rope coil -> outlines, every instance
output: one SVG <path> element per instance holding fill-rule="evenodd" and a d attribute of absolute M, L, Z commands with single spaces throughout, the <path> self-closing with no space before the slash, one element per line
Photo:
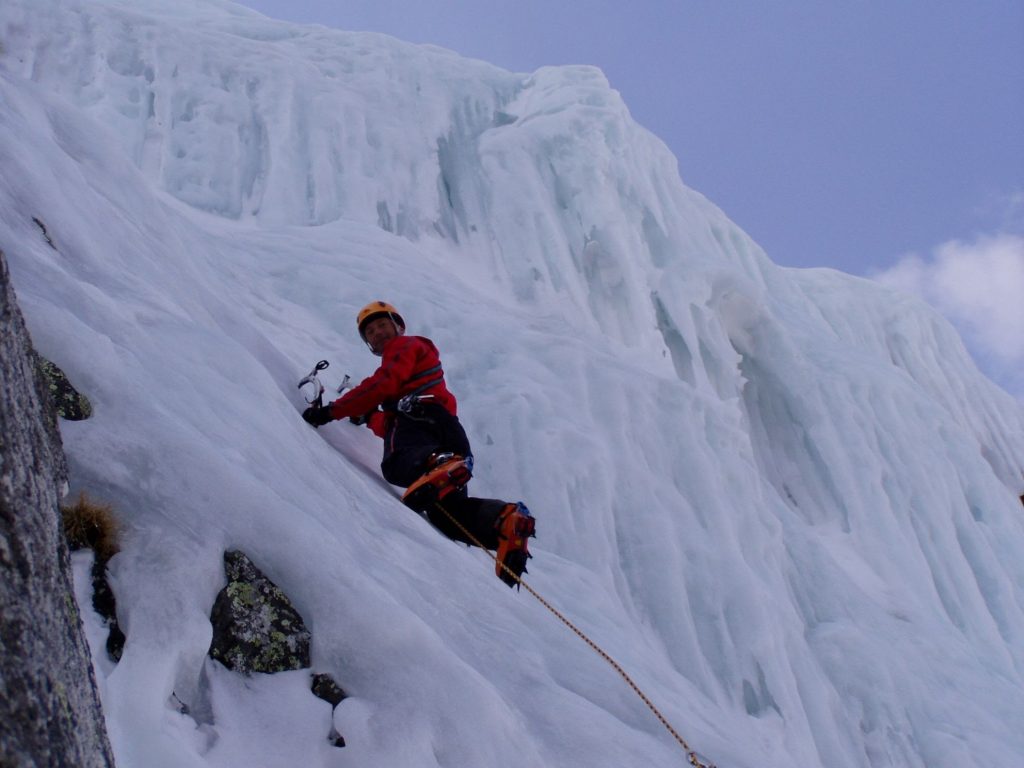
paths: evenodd
<path fill-rule="evenodd" d="M 716 768 L 715 764 L 703 762 L 696 753 L 622 667 L 622 666 L 528 584 L 517 574 L 497 559 L 496 555 L 488 549 L 459 521 L 439 503 L 435 503 L 435 507 L 441 512 L 476 546 L 483 550 L 507 573 L 512 576 L 517 584 L 525 589 L 549 611 L 590 647 L 618 673 L 656 717 L 681 747 L 685 750 L 689 764 L 695 768 Z"/>

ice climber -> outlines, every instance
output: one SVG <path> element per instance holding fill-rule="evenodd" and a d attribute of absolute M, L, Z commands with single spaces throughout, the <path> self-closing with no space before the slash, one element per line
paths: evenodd
<path fill-rule="evenodd" d="M 518 577 L 526 570 L 528 538 L 534 535 L 534 519 L 523 503 L 470 497 L 465 489 L 472 472 L 473 459 L 470 444 L 457 415 L 457 401 L 446 386 L 438 350 L 428 338 L 406 334 L 405 322 L 392 305 L 375 300 L 358 312 L 357 325 L 360 336 L 374 354 L 383 359 L 376 372 L 336 400 L 324 406 L 311 406 L 301 414 L 314 428 L 342 418 L 365 425 L 385 441 L 381 471 L 387 482 L 407 489 L 402 502 L 423 515 L 448 538 L 472 544 L 453 519 L 459 523 L 484 546 L 497 551 L 496 575 L 511 587 L 518 583 L 502 565 Z"/>

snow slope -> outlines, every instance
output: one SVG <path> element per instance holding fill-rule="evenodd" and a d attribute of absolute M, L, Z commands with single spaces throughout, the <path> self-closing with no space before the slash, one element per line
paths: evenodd
<path fill-rule="evenodd" d="M 97 649 L 98 677 L 119 766 L 637 766 L 682 764 L 685 754 L 621 679 L 527 594 L 507 591 L 484 554 L 447 541 L 403 507 L 377 473 L 378 440 L 344 422 L 314 432 L 301 421 L 297 380 L 322 356 L 332 360 L 329 380 L 370 374 L 376 362 L 354 334 L 354 311 L 374 297 L 397 303 L 412 331 L 437 341 L 478 460 L 475 493 L 526 500 L 539 519 L 529 582 L 617 659 L 686 739 L 721 766 L 1017 766 L 1024 751 L 1024 525 L 1024 408 L 978 373 L 951 327 L 918 301 L 836 271 L 780 269 L 716 207 L 682 184 L 666 146 L 638 126 L 598 70 L 577 66 L 520 74 L 382 36 L 281 24 L 222 0 L 96 2 L 7 0 L 0 10 L 0 238 L 34 341 L 94 401 L 94 419 L 61 425 L 76 487 L 114 501 L 129 525 L 124 549 L 110 564 L 127 646 L 116 667 Z M 221 553 L 240 547 L 291 596 L 314 633 L 314 663 L 352 694 L 333 715 L 347 748 L 329 747 L 330 707 L 307 692 L 308 672 L 240 679 L 207 659 L 210 606 L 223 581 Z"/>

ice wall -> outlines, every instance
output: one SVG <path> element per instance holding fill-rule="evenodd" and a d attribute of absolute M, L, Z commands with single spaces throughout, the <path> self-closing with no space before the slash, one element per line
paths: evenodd
<path fill-rule="evenodd" d="M 70 435 L 79 480 L 100 481 L 140 511 L 137 553 L 122 566 L 123 604 L 147 630 L 110 683 L 123 752 L 144 755 L 145 739 L 125 730 L 164 732 L 163 693 L 196 689 L 206 620 L 202 610 L 224 543 L 246 544 L 329 635 L 320 656 L 363 686 L 365 764 L 415 764 L 435 739 L 467 761 L 504 766 L 506 743 L 526 750 L 532 764 L 620 764 L 630 753 L 656 765 L 668 755 L 634 710 L 519 604 L 508 613 L 481 606 L 483 625 L 451 626 L 452 603 L 479 606 L 479 562 L 450 557 L 355 466 L 373 466 L 376 446 L 338 430 L 316 449 L 297 417 L 293 378 L 328 351 L 349 362 L 366 355 L 350 330 L 353 309 L 376 295 L 394 300 L 441 344 L 490 493 L 518 489 L 544 515 L 536 577 L 544 588 L 567 597 L 583 623 L 659 695 L 693 740 L 726 765 L 1009 765 L 1023 749 L 1015 723 L 1024 706 L 1020 495 L 1024 421 L 1020 405 L 978 374 L 949 325 L 918 302 L 839 272 L 778 269 L 719 209 L 682 184 L 669 150 L 638 126 L 598 70 L 578 66 L 518 74 L 389 38 L 276 23 L 228 3 L 168 3 L 6 3 L 3 8 L 3 243 L 26 243 L 12 270 L 42 344 L 98 393 L 100 432 Z M 458 681 L 468 704 L 447 703 L 489 739 L 469 738 L 422 691 L 409 693 L 388 663 L 406 653 L 423 660 L 422 685 L 441 671 Z M 516 700 L 523 680 L 497 672 L 489 626 L 534 663 L 530 702 Z M 44 216 L 62 251 L 39 243 L 33 215 Z M 405 744 L 387 744 L 376 722 L 412 732 Z M 343 627 L 367 603 L 381 612 Z M 183 485 L 196 503 L 169 504 Z M 609 737 L 592 743 L 595 717 Z M 197 572 L 174 565 L 187 552 Z"/>

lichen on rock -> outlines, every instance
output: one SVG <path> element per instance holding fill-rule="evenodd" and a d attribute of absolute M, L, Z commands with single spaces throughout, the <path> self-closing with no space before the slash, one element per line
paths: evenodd
<path fill-rule="evenodd" d="M 37 367 L 42 375 L 52 401 L 59 416 L 70 421 L 78 421 L 88 419 L 92 414 L 92 406 L 88 398 L 77 390 L 60 367 L 40 355 L 36 354 Z"/>
<path fill-rule="evenodd" d="M 32 342 L 17 303 L 4 254 L 0 250 L 0 480 L 0 701 L 0 766 L 81 766 L 85 768 L 109 768 L 114 765 L 88 647 L 73 594 L 69 556 L 60 529 L 58 507 L 67 479 L 67 467 L 54 411 L 39 371 Z"/>
<path fill-rule="evenodd" d="M 228 585 L 218 594 L 211 615 L 214 633 L 209 655 L 231 669 L 247 675 L 254 672 L 269 673 L 310 667 L 310 635 L 303 620 L 284 593 L 257 568 L 244 553 L 229 550 L 224 556 Z"/>

